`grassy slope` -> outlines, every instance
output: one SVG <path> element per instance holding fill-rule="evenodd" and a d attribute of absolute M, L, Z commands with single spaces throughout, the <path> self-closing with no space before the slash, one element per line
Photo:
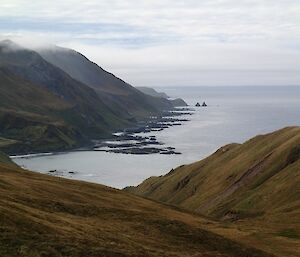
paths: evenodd
<path fill-rule="evenodd" d="M 237 236 L 248 242 L 253 241 L 269 251 L 282 254 L 278 256 L 299 256 L 300 252 L 300 127 L 289 127 L 270 134 L 256 137 L 241 145 L 233 144 L 225 146 L 209 157 L 201 161 L 180 167 L 164 176 L 150 178 L 136 188 L 129 188 L 131 192 L 157 200 L 178 206 L 223 220 L 227 221 L 231 228 L 238 226 L 240 230 L 244 230 L 244 235 Z M 226 229 L 215 228 L 221 233 L 227 234 Z M 233 238 L 238 234 L 229 232 Z"/>
<path fill-rule="evenodd" d="M 0 257 L 29 256 L 52 256 L 83 256 L 104 256 L 183 256 L 214 257 L 218 256 L 229 257 L 241 256 L 264 257 L 271 256 L 249 247 L 245 247 L 232 241 L 202 229 L 207 221 L 201 217 L 185 213 L 177 209 L 100 185 L 70 180 L 29 172 L 6 163 L 2 163 L 0 158 Z"/>
<path fill-rule="evenodd" d="M 0 44 L 0 67 L 2 67 L 14 74 L 36 85 L 43 87 L 66 102 L 72 105 L 72 110 L 65 115 L 65 119 L 69 118 L 68 122 L 71 122 L 82 130 L 87 134 L 93 133 L 93 130 L 99 129 L 98 134 L 104 133 L 107 130 L 124 125 L 124 121 L 112 113 L 108 106 L 105 105 L 97 95 L 95 91 L 86 85 L 74 79 L 62 70 L 46 61 L 36 52 L 21 47 L 10 41 L 2 41 Z"/>
<path fill-rule="evenodd" d="M 34 85 L 34 84 L 20 78 L 11 73 L 6 69 L 0 67 L 0 80 L 1 88 L 0 86 L 1 107 L 4 108 L 18 110 L 26 110 L 39 113 L 42 113 L 50 109 L 58 110 L 62 110 L 71 107 L 71 105 L 47 91 L 45 88 Z"/>
<path fill-rule="evenodd" d="M 73 79 L 67 74 L 61 70 L 47 62 L 39 55 L 35 52 L 22 48 L 10 41 L 0 41 L 0 132 L 2 137 L 17 140 L 18 144 L 6 146 L 1 148 L 7 152 L 12 152 L 16 153 L 32 151 L 44 151 L 63 150 L 73 148 L 90 139 L 102 138 L 109 136 L 111 132 L 121 127 L 128 126 L 129 122 L 123 119 L 111 111 L 101 100 L 93 89 Z"/>
<path fill-rule="evenodd" d="M 60 117 L 57 113 L 62 113 L 72 106 L 49 92 L 44 88 L 40 87 L 21 79 L 7 71 L 6 69 L 0 68 L 0 118 L 1 122 L 0 126 L 0 130 L 3 136 L 15 139 L 11 140 L 3 138 L 0 141 L 0 148 L 8 152 L 25 151 L 39 151 L 50 150 L 67 149 L 77 145 L 76 141 L 78 137 L 77 132 Z"/>
<path fill-rule="evenodd" d="M 63 70 L 70 75 L 70 76 L 94 89 L 98 94 L 100 98 L 118 114 L 128 118 L 132 116 L 136 118 L 144 117 L 163 110 L 172 108 L 172 103 L 166 99 L 154 97 L 144 94 L 135 88 L 112 74 L 104 70 L 96 64 L 87 59 L 85 56 L 73 50 L 59 47 L 54 47 L 47 49 L 38 49 L 39 53 L 49 62 Z"/>

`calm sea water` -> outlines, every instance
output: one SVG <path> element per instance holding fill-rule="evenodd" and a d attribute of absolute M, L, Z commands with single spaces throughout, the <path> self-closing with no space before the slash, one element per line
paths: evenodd
<path fill-rule="evenodd" d="M 191 105 L 205 101 L 209 106 L 205 108 L 195 108 L 195 114 L 189 117 L 190 121 L 181 126 L 175 126 L 159 132 L 153 132 L 149 135 L 156 135 L 158 140 L 163 142 L 167 145 L 175 147 L 183 155 L 161 155 L 157 154 L 147 155 L 130 155 L 88 151 L 82 152 L 75 152 L 53 155 L 28 158 L 20 158 L 14 159 L 16 163 L 32 170 L 45 173 L 51 170 L 57 170 L 61 176 L 104 184 L 110 186 L 120 188 L 131 185 L 136 185 L 148 177 L 165 174 L 172 168 L 199 160 L 209 155 L 223 145 L 233 142 L 241 143 L 255 135 L 270 132 L 288 126 L 300 125 L 300 87 L 191 87 L 157 88 L 172 97 L 181 97 Z"/>

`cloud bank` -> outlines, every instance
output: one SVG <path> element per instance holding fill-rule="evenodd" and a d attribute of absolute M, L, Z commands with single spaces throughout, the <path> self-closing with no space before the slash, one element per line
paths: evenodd
<path fill-rule="evenodd" d="M 300 2 L 291 0 L 243 0 L 205 0 L 201 1 L 191 0 L 151 0 L 114 0 L 106 1 L 88 0 L 40 1 L 33 3 L 23 0 L 2 0 L 0 4 L 0 34 L 2 38 L 13 38 L 30 44 L 53 43 L 77 49 L 102 66 L 136 86 L 167 86 L 228 85 L 300 85 Z"/>

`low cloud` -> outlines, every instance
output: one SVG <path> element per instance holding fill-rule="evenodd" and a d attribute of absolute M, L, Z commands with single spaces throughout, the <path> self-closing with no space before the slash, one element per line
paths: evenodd
<path fill-rule="evenodd" d="M 123 0 L 105 1 L 90 0 L 86 1 L 77 0 L 51 1 L 42 0 L 31 4 L 25 0 L 2 0 L 0 4 L 0 33 L 3 38 L 12 38 L 26 46 L 34 48 L 52 44 L 56 44 L 76 49 L 86 54 L 89 58 L 135 85 L 224 85 L 233 84 L 238 85 L 285 84 L 300 85 L 299 73 L 300 61 L 300 3 L 292 0 L 247 0 L 243 1 L 233 0 L 152 0 L 137 0 L 127 1 Z"/>
<path fill-rule="evenodd" d="M 296 50 L 276 47 L 237 44 L 187 44 L 160 46 L 155 46 L 138 49 L 131 49 L 125 48 L 88 46 L 70 42 L 66 47 L 74 47 L 85 54 L 89 58 L 126 80 L 133 85 L 146 86 L 178 86 L 185 85 L 189 86 L 212 85 L 300 85 L 300 52 Z"/>

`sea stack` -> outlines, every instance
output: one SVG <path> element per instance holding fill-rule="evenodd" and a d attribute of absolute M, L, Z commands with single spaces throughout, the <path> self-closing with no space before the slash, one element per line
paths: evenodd
<path fill-rule="evenodd" d="M 207 107 L 207 104 L 204 102 L 203 101 L 202 107 Z"/>
<path fill-rule="evenodd" d="M 200 107 L 201 106 L 199 102 L 197 102 L 195 106 L 198 107 Z"/>

